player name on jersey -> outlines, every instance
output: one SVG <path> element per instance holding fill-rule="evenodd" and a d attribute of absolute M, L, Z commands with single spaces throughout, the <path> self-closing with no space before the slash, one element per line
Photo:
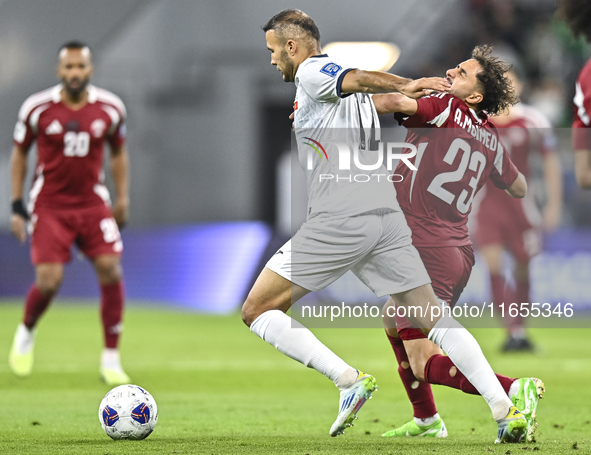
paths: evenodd
<path fill-rule="evenodd" d="M 455 123 L 464 129 L 486 147 L 493 151 L 503 153 L 503 146 L 498 140 L 497 136 L 491 131 L 482 127 L 482 125 L 473 123 L 468 113 L 462 111 L 461 109 L 457 108 L 454 115 L 454 119 Z M 473 115 L 474 111 L 469 111 Z"/>

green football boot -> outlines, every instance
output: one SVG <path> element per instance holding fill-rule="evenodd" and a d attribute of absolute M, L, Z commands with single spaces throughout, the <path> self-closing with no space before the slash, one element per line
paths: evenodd
<path fill-rule="evenodd" d="M 127 384 L 131 384 L 131 379 L 122 369 L 118 368 L 100 368 L 100 374 L 101 378 L 107 385 L 111 386 L 115 386 Z"/>
<path fill-rule="evenodd" d="M 30 375 L 32 371 L 34 358 L 33 354 L 35 331 L 30 331 L 21 323 L 17 328 L 13 341 L 9 355 L 9 365 L 12 372 L 17 376 L 22 377 L 26 377 Z"/>
<path fill-rule="evenodd" d="M 526 441 L 529 442 L 534 442 L 536 441 L 534 433 L 538 426 L 536 419 L 536 411 L 539 400 L 544 397 L 545 389 L 544 383 L 539 378 L 522 378 L 517 380 L 519 381 L 519 390 L 511 398 L 512 403 L 520 410 L 527 422 L 528 426 Z"/>
<path fill-rule="evenodd" d="M 353 422 L 357 417 L 357 413 L 366 402 L 368 400 L 372 398 L 372 392 L 378 390 L 376 379 L 370 375 L 357 370 L 357 379 L 350 387 L 340 390 L 339 412 L 337 418 L 331 427 L 329 434 L 333 437 L 343 434 L 347 427 L 353 426 Z"/>
<path fill-rule="evenodd" d="M 444 438 L 448 436 L 447 430 L 443 421 L 440 417 L 437 421 L 429 425 L 418 425 L 413 419 L 397 429 L 391 430 L 381 435 L 384 437 L 421 437 Z"/>
<path fill-rule="evenodd" d="M 521 412 L 515 406 L 511 406 L 507 414 L 504 418 L 497 422 L 498 426 L 498 434 L 495 443 L 518 443 L 523 441 L 528 431 L 528 424 Z"/>

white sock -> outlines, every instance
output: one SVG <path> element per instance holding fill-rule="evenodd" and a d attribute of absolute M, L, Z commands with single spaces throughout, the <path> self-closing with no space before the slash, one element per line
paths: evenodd
<path fill-rule="evenodd" d="M 449 315 L 444 315 L 435 325 L 429 334 L 429 339 L 444 350 L 456 366 L 479 392 L 488 404 L 496 421 L 504 418 L 512 404 L 482 352 L 476 340 L 462 325 Z"/>
<path fill-rule="evenodd" d="M 508 397 L 511 398 L 516 394 L 519 392 L 520 386 L 519 380 L 516 379 L 511 385 L 509 390 Z"/>
<path fill-rule="evenodd" d="M 510 336 L 517 339 L 525 339 L 527 338 L 526 333 L 524 328 L 513 328 L 515 329 L 510 329 Z"/>
<path fill-rule="evenodd" d="M 313 368 L 330 379 L 341 388 L 346 386 L 342 383 L 349 383 L 350 370 L 355 371 L 314 336 L 312 332 L 280 310 L 271 310 L 263 313 L 251 324 L 250 330 L 265 341 L 274 346 L 277 350 L 308 367 Z M 344 382 L 340 380 L 342 376 L 347 378 Z"/>
<path fill-rule="evenodd" d="M 26 354 L 32 350 L 34 346 L 35 330 L 30 330 L 22 323 L 20 323 L 17 328 L 15 335 L 15 343 L 17 347 L 18 351 L 21 355 Z"/>
<path fill-rule="evenodd" d="M 121 371 L 123 371 L 120 362 L 120 357 L 118 349 L 112 348 L 104 348 L 101 355 L 101 368 L 106 369 L 111 369 Z"/>
<path fill-rule="evenodd" d="M 436 415 L 423 419 L 419 419 L 421 418 L 414 417 L 414 420 L 417 425 L 424 426 L 430 425 L 436 422 L 440 417 L 438 413 L 434 414 Z"/>

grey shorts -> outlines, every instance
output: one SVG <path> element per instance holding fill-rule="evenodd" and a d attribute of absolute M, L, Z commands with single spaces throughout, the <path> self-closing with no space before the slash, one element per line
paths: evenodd
<path fill-rule="evenodd" d="M 417 251 L 411 242 L 411 232 L 402 212 L 395 212 L 390 209 L 380 209 L 347 218 L 311 223 L 304 223 L 298 232 L 267 262 L 266 267 L 295 284 L 311 291 L 318 291 L 326 287 L 350 270 L 379 297 L 402 292 L 430 283 L 430 279 Z"/>

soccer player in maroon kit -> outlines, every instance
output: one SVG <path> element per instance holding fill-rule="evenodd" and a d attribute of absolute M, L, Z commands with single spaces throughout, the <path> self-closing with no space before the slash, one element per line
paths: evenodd
<path fill-rule="evenodd" d="M 502 347 L 504 351 L 532 350 L 533 346 L 526 335 L 524 320 L 521 316 L 521 308 L 527 306 L 530 299 L 529 265 L 531 258 L 540 253 L 542 249 L 542 230 L 549 232 L 553 231 L 559 223 L 562 206 L 562 174 L 560 160 L 555 152 L 556 140 L 550 122 L 537 109 L 522 103 L 508 108 L 506 113 L 492 118 L 503 144 L 517 168 L 528 178 L 529 174 L 528 160 L 531 153 L 540 153 L 543 163 L 543 169 L 547 190 L 547 202 L 542 216 L 538 209 L 531 193 L 522 199 L 514 199 L 488 181 L 484 187 L 483 196 L 479 201 L 476 219 L 475 240 L 480 252 L 488 265 L 493 301 L 498 306 L 508 331 L 508 338 Z M 513 272 L 514 292 L 505 294 L 505 281 L 502 264 L 503 254 L 505 249 L 515 258 L 515 266 Z M 521 83 L 515 72 L 511 71 L 508 75 L 517 91 L 521 91 Z M 509 307 L 515 302 L 520 313 L 514 317 L 510 316 Z"/>
<path fill-rule="evenodd" d="M 412 239 L 430 276 L 435 295 L 450 306 L 454 306 L 467 282 L 474 262 L 474 257 L 466 221 L 475 195 L 488 179 L 515 198 L 523 198 L 528 190 L 525 179 L 512 162 L 487 114 L 496 114 L 517 101 L 517 97 L 505 75 L 510 66 L 491 56 L 491 47 L 481 46 L 474 49 L 472 58 L 447 71 L 447 78 L 451 85 L 449 93 L 441 93 L 414 100 L 398 94 L 374 95 L 373 100 L 379 114 L 394 113 L 408 130 L 405 142 L 415 144 L 417 155 L 408 160 L 418 169 L 413 171 L 401 160 L 395 172 L 404 178 L 396 186 L 398 200 L 412 231 Z M 479 394 L 446 355 L 407 320 L 396 315 L 396 329 L 387 323 L 386 331 L 399 365 L 399 373 L 413 407 L 415 419 L 383 436 L 447 437 L 447 430 L 436 409 L 430 384 L 442 384 L 473 394 Z M 505 391 L 528 421 L 527 440 L 532 440 L 535 427 L 535 409 L 539 395 L 544 391 L 540 380 L 528 378 L 518 380 L 497 374 L 497 378 Z M 386 305 L 386 309 L 392 305 L 391 299 Z"/>
<path fill-rule="evenodd" d="M 104 336 L 104 349 L 101 356 L 100 375 L 107 384 L 114 385 L 131 382 L 120 363 L 118 344 L 121 331 L 124 294 L 120 256 L 123 248 L 119 230 L 128 219 L 128 157 L 125 144 L 126 110 L 121 100 L 112 93 L 89 84 L 93 69 L 89 47 L 79 42 L 70 42 L 60 48 L 57 74 L 62 84 L 30 96 L 21 107 L 14 133 L 14 146 L 11 158 L 12 204 L 11 231 L 21 242 L 25 242 L 27 220 L 31 239 L 31 255 L 36 278 L 26 297 L 23 322 L 18 326 L 9 357 L 9 365 L 17 376 L 27 376 L 32 372 L 34 338 L 37 323 L 58 291 L 62 281 L 64 264 L 70 260 L 70 249 L 73 243 L 91 260 L 97 275 L 101 292 L 101 313 Z M 34 140 L 37 144 L 38 155 L 35 176 L 26 209 L 23 202 L 23 188 L 27 165 L 27 153 Z M 105 140 L 109 143 L 111 151 L 111 168 L 117 196 L 116 204 L 111 207 L 102 169 Z"/>
<path fill-rule="evenodd" d="M 572 134 L 575 168 L 575 177 L 580 188 L 591 189 L 591 80 L 591 58 L 580 72 L 576 84 L 576 90 L 574 100 L 575 109 Z M 582 36 L 591 44 L 591 3 L 587 0 L 560 0 L 560 16 L 565 20 L 576 37 Z"/>

